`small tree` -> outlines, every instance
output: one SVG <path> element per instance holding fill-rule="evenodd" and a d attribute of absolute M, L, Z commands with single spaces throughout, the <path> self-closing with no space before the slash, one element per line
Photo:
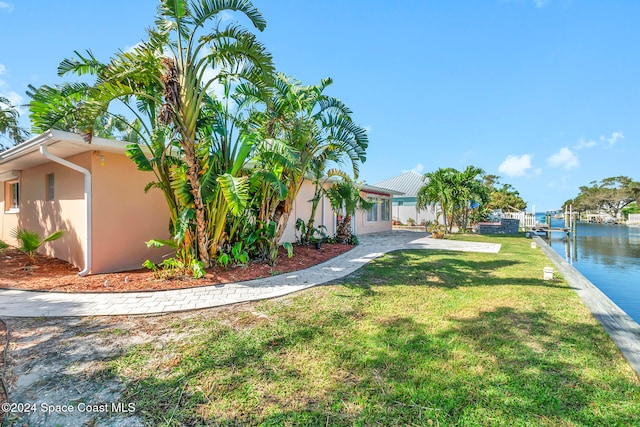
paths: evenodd
<path fill-rule="evenodd" d="M 45 243 L 59 239 L 64 234 L 64 230 L 58 230 L 42 240 L 38 233 L 24 229 L 15 228 L 12 233 L 12 237 L 20 241 L 21 245 L 17 248 L 29 256 L 29 265 L 34 264 L 34 254 L 37 249 Z"/>
<path fill-rule="evenodd" d="M 18 121 L 19 115 L 18 111 L 10 102 L 7 98 L 0 96 L 0 136 L 6 136 L 14 145 L 23 142 L 28 138 L 29 134 L 26 130 L 19 126 Z M 0 152 L 3 148 L 7 148 L 0 140 Z"/>
<path fill-rule="evenodd" d="M 351 239 L 351 223 L 352 217 L 357 210 L 367 210 L 372 208 L 373 204 L 365 199 L 360 195 L 362 184 L 356 183 L 350 179 L 343 179 L 326 190 L 326 194 L 334 211 L 340 217 L 337 225 L 336 236 L 339 243 L 348 243 Z"/>

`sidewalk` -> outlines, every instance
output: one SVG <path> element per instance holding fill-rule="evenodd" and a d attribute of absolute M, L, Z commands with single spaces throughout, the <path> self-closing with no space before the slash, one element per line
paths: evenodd
<path fill-rule="evenodd" d="M 391 251 L 403 249 L 437 249 L 463 251 L 491 252 L 498 253 L 500 245 L 492 244 L 430 239 L 424 232 L 392 231 L 360 236 L 360 245 L 349 251 L 323 263 L 303 270 L 265 278 L 248 281 L 177 290 L 116 293 L 64 293 L 10 290 L 0 290 L 0 317 L 47 317 L 113 315 L 153 314 L 208 308 L 242 302 L 278 297 L 341 278 L 350 274 L 369 262 Z"/>

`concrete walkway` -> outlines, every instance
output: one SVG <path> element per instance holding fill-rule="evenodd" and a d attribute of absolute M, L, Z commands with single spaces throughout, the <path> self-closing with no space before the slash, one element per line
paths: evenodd
<path fill-rule="evenodd" d="M 152 314 L 183 311 L 213 307 L 242 302 L 278 297 L 341 278 L 350 274 L 364 265 L 388 252 L 403 249 L 432 249 L 497 253 L 501 245 L 495 244 L 431 239 L 423 232 L 399 231 L 391 231 L 360 236 L 360 244 L 350 251 L 325 262 L 304 270 L 255 280 L 185 289 L 160 291 L 113 293 L 64 293 L 10 290 L 0 290 L 0 317 L 45 317 L 113 315 Z"/>

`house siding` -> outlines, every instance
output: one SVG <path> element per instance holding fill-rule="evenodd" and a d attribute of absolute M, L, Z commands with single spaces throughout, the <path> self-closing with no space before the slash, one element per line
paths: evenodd
<path fill-rule="evenodd" d="M 301 218 L 306 223 L 310 217 L 311 211 L 311 201 L 313 197 L 315 188 L 313 183 L 309 180 L 305 180 L 302 185 L 297 197 L 292 205 L 292 210 L 285 230 L 280 242 L 296 242 L 296 234 L 295 225 L 297 218 Z M 357 211 L 352 220 L 356 235 L 392 230 L 391 218 L 387 221 L 381 221 L 381 212 L 378 212 L 378 222 L 367 222 L 367 211 Z M 335 235 L 337 226 L 336 218 L 328 200 L 324 196 L 319 203 L 315 216 L 315 227 L 319 227 L 323 224 L 326 228 L 325 233 L 329 236 Z M 381 196 L 362 192 L 362 197 L 366 198 L 370 196 L 375 197 L 383 197 L 391 199 L 390 195 Z M 380 203 L 376 208 L 380 209 Z M 390 215 L 393 216 L 393 209 Z"/>
<path fill-rule="evenodd" d="M 91 274 L 140 268 L 145 259 L 160 260 L 167 250 L 146 248 L 145 242 L 153 238 L 165 239 L 169 237 L 168 228 L 169 218 L 168 209 L 162 193 L 155 188 L 144 194 L 144 186 L 154 178 L 151 173 L 138 171 L 134 163 L 124 155 L 109 153 L 86 152 L 65 159 L 90 171 L 92 175 L 92 256 Z M 21 171 L 20 184 L 20 210 L 15 213 L 5 212 L 5 185 L 2 185 L 0 233 L 0 239 L 15 246 L 18 242 L 10 234 L 17 227 L 34 231 L 44 237 L 58 230 L 65 230 L 64 235 L 59 239 L 41 246 L 39 252 L 67 261 L 80 269 L 84 268 L 86 229 L 84 182 L 83 174 L 54 162 L 48 163 Z M 47 177 L 50 173 L 54 175 L 54 200 L 47 201 Z M 102 155 L 105 160 L 102 166 Z"/>
<path fill-rule="evenodd" d="M 312 205 L 311 201 L 315 192 L 315 187 L 312 181 L 304 180 L 298 194 L 292 205 L 291 213 L 281 239 L 281 242 L 287 242 L 294 243 L 296 240 L 296 231 L 295 227 L 297 219 L 300 218 L 306 223 L 310 218 Z M 318 205 L 314 219 L 314 227 L 318 228 L 323 225 L 328 228 L 324 231 L 329 235 L 335 234 L 334 215 L 327 200 L 323 198 Z M 324 216 L 323 213 L 323 202 L 324 204 Z"/>
<path fill-rule="evenodd" d="M 19 243 L 11 237 L 12 231 L 17 227 L 33 231 L 44 237 L 58 230 L 65 230 L 64 235 L 58 240 L 44 244 L 39 250 L 39 252 L 67 261 L 76 266 L 82 267 L 84 254 L 82 246 L 86 231 L 84 225 L 84 192 L 82 175 L 77 172 L 52 162 L 22 171 L 20 179 L 20 208 L 18 213 L 8 213 L 3 210 L 2 240 L 13 245 Z M 56 198 L 51 201 L 45 201 L 46 189 L 46 175 L 54 173 L 55 179 Z M 72 156 L 68 160 L 83 167 L 89 167 L 90 160 L 87 152 L 76 156 Z"/>
<path fill-rule="evenodd" d="M 152 188 L 145 194 L 144 187 L 155 178 L 152 173 L 139 171 L 134 163 L 124 155 L 109 153 L 94 153 L 91 158 L 93 196 L 92 243 L 93 258 L 91 272 L 92 274 L 141 268 L 146 258 L 159 263 L 164 255 L 173 255 L 168 248 L 148 248 L 145 242 L 154 239 L 169 239 L 169 210 L 161 190 Z"/>

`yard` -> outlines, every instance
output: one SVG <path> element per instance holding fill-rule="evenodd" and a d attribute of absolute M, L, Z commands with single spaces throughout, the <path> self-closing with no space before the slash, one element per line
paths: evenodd
<path fill-rule="evenodd" d="M 32 389 L 70 401 L 94 401 L 101 390 L 112 390 L 101 399 L 135 404 L 135 418 L 146 425 L 423 425 L 588 426 L 640 424 L 640 383 L 613 343 L 564 280 L 542 281 L 542 267 L 548 263 L 541 251 L 530 249 L 530 241 L 519 237 L 460 236 L 464 239 L 502 243 L 500 254 L 416 250 L 391 253 L 341 281 L 282 298 L 203 311 L 146 318 L 132 317 L 11 321 L 15 337 L 8 372 L 31 371 L 37 366 L 51 366 L 49 378 L 34 384 Z M 49 337 L 38 342 L 28 338 L 28 330 L 39 330 Z M 128 417 L 132 414 L 95 414 L 95 417 Z M 70 391 L 64 384 L 73 384 L 78 391 Z"/>

